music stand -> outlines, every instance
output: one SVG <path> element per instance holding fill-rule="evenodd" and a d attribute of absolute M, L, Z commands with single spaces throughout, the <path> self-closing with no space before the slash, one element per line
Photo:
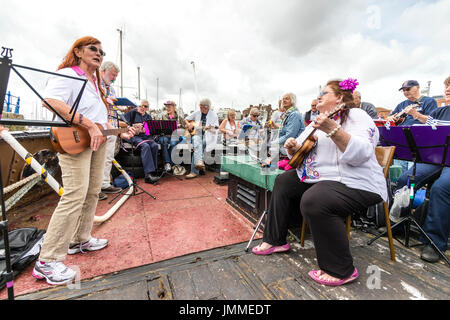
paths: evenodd
<path fill-rule="evenodd" d="M 111 199 L 108 203 L 111 204 L 118 196 L 123 195 L 126 191 L 132 187 L 133 187 L 133 191 L 130 196 L 136 196 L 141 194 L 144 193 L 156 200 L 155 196 L 148 192 L 138 185 L 137 180 L 135 169 L 134 165 L 132 170 L 133 176 L 132 183 L 127 186 L 129 187 L 127 187 L 121 191 Z M 134 144 L 130 143 L 132 146 L 131 149 L 133 157 L 135 156 L 134 151 L 137 147 L 133 146 L 133 145 Z M 141 190 L 138 194 L 135 190 L 137 189 Z"/>
<path fill-rule="evenodd" d="M 146 130 L 146 134 L 152 136 L 158 136 L 160 138 L 166 135 L 172 135 L 173 131 L 176 131 L 178 127 L 178 122 L 174 120 L 150 120 L 146 121 L 144 125 Z M 160 179 L 167 174 L 181 181 L 184 180 L 183 179 L 165 170 L 164 169 L 158 179 Z M 170 147 L 170 140 L 169 145 Z M 156 184 L 157 182 L 153 183 Z"/>
<path fill-rule="evenodd" d="M 414 126 L 394 127 L 387 126 L 383 127 L 378 127 L 380 135 L 380 144 L 384 146 L 395 146 L 396 148 L 394 156 L 399 159 L 404 160 L 413 161 L 413 171 L 408 180 L 408 187 L 410 190 L 410 199 L 407 216 L 402 219 L 391 227 L 391 230 L 405 222 L 405 246 L 409 248 L 409 236 L 411 223 L 415 225 L 422 234 L 445 261 L 450 265 L 450 261 L 448 259 L 421 227 L 413 215 L 414 189 L 416 182 L 416 163 L 425 163 L 439 165 L 443 167 L 450 166 L 450 153 L 448 152 L 450 141 L 450 126 L 439 126 L 418 125 Z M 387 231 L 368 241 L 368 246 L 379 238 L 385 235 Z"/>
<path fill-rule="evenodd" d="M 67 127 L 71 126 L 81 98 L 87 83 L 87 79 L 82 79 L 42 70 L 12 63 L 12 53 L 13 49 L 2 47 L 0 62 L 0 100 L 2 104 L 0 108 L 0 124 L 11 125 L 19 125 L 45 127 L 50 126 Z M 8 85 L 11 70 L 13 70 L 19 77 L 40 99 L 53 113 L 61 119 L 61 121 L 47 121 L 23 119 L 2 119 L 3 105 Z M 69 112 L 72 116 L 70 120 L 65 120 L 37 91 L 25 78 L 17 69 L 18 68 L 72 79 L 83 83 L 75 101 Z M 14 300 L 13 279 L 13 273 L 11 269 L 10 250 L 8 232 L 8 223 L 6 216 L 5 200 L 3 190 L 3 184 L 1 174 L 1 164 L 0 166 L 0 196 L 2 215 L 2 221 L 0 221 L 0 230 L 4 235 L 6 267 L 7 267 L 5 276 L 7 281 L 8 297 L 9 300 Z"/>

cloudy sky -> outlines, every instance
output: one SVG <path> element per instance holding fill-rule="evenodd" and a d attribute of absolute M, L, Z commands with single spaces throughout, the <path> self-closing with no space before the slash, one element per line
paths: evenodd
<path fill-rule="evenodd" d="M 280 0 L 176 0 L 79 1 L 75 2 L 43 0 L 37 1 L 24 0 L 20 1 L 0 0 L 0 46 L 13 48 L 13 63 L 54 71 L 74 41 L 82 36 L 91 35 L 101 40 L 107 59 L 119 64 L 119 29 L 123 29 L 123 61 L 124 95 L 136 102 L 138 91 L 138 66 L 141 71 L 140 98 L 147 98 L 153 108 L 169 99 L 179 102 L 181 88 L 181 104 L 186 113 L 193 109 L 196 101 L 193 60 L 199 97 L 210 97 L 215 108 L 232 107 L 240 109 L 259 103 L 276 105 L 279 98 L 287 91 L 297 95 L 299 109 L 303 112 L 309 110 L 311 100 L 317 96 L 319 87 L 331 79 L 352 77 L 359 79 L 363 101 L 373 102 L 377 107 L 393 108 L 405 98 L 398 89 L 406 79 L 417 79 L 424 89 L 431 80 L 431 95 L 441 95 L 444 89 L 443 80 L 450 75 L 450 22 L 450 0 L 409 1 L 337 0 L 332 1 Z M 33 109 L 37 102 L 14 74 L 10 78 L 9 89 L 13 94 L 21 96 L 23 108 Z M 24 73 L 38 89 L 44 87 L 46 76 Z M 119 92 L 120 75 L 115 83 Z"/>

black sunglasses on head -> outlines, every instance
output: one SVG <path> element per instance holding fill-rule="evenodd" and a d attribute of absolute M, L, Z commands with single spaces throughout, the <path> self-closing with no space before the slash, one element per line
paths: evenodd
<path fill-rule="evenodd" d="M 99 52 L 101 56 L 105 56 L 106 54 L 103 50 L 98 48 L 93 45 L 89 45 L 88 47 L 87 45 L 87 48 L 94 52 Z"/>

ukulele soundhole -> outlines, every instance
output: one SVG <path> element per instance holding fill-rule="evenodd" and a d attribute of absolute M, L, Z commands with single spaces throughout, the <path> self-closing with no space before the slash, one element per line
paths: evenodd
<path fill-rule="evenodd" d="M 77 131 L 73 131 L 73 135 L 76 143 L 79 143 L 80 141 L 80 139 Z"/>

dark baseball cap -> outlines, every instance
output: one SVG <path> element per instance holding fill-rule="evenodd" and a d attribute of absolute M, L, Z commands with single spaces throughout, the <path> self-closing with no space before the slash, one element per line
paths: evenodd
<path fill-rule="evenodd" d="M 400 91 L 404 89 L 405 88 L 410 88 L 415 86 L 419 86 L 419 85 L 418 81 L 414 80 L 409 80 L 405 81 L 402 85 L 402 87 L 398 90 Z"/>

